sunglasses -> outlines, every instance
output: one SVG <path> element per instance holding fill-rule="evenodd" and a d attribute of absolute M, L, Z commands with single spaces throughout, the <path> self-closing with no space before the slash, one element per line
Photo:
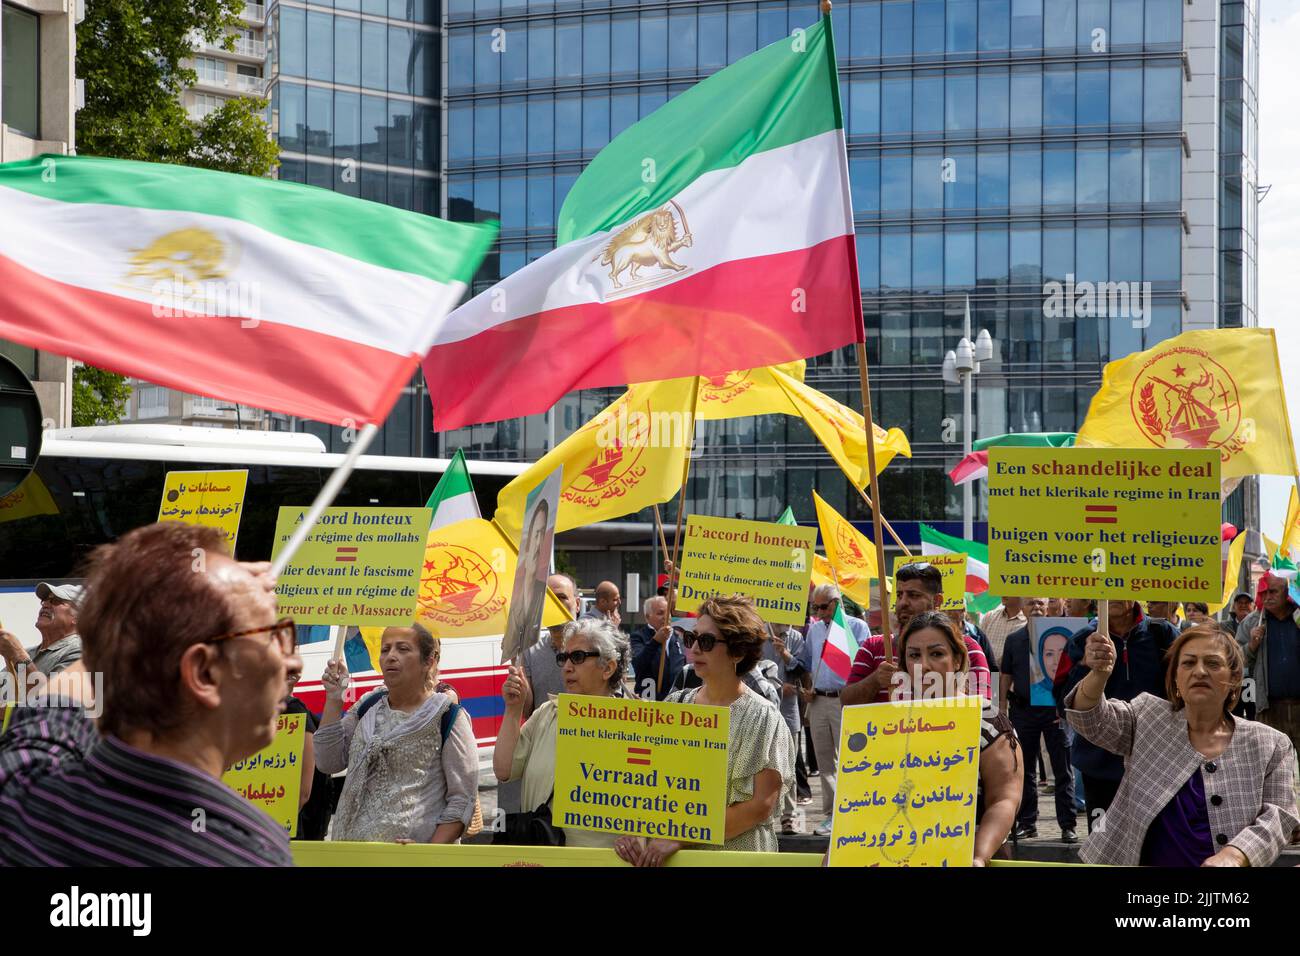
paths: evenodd
<path fill-rule="evenodd" d="M 687 648 L 695 648 L 697 645 L 701 652 L 707 653 L 713 650 L 716 644 L 722 643 L 725 646 L 729 646 L 727 641 L 721 638 L 717 638 L 710 635 L 700 635 L 693 633 L 687 633 L 681 638 Z"/>
<path fill-rule="evenodd" d="M 924 571 L 933 566 L 928 562 L 910 562 L 897 568 L 895 573 L 903 572 Z"/>
<path fill-rule="evenodd" d="M 223 634 L 206 640 L 201 643 L 216 643 L 231 639 L 252 637 L 257 635 L 270 633 L 265 644 L 269 646 L 278 640 L 281 650 L 286 656 L 293 653 L 296 643 L 296 628 L 292 618 L 282 618 L 274 624 L 256 628 Z"/>
<path fill-rule="evenodd" d="M 600 659 L 600 654 L 596 652 L 581 650 L 577 650 L 570 652 L 558 652 L 555 657 L 557 666 L 562 667 L 571 659 L 575 666 L 579 666 L 589 659 Z"/>

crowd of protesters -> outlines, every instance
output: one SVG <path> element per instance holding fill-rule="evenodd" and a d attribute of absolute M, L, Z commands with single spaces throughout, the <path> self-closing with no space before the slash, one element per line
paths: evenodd
<path fill-rule="evenodd" d="M 507 825 L 493 828 L 494 841 L 607 847 L 631 865 L 661 866 L 688 843 L 557 828 L 552 820 L 558 694 L 632 696 L 730 709 L 724 850 L 776 852 L 812 797 L 809 776 L 818 776 L 825 819 L 812 833 L 830 834 L 843 706 L 960 693 L 983 698 L 974 861 L 983 864 L 1037 833 L 1039 749 L 1046 751 L 1062 839 L 1073 843 L 1081 803 L 1090 835 L 1079 851 L 1086 862 L 1172 866 L 1268 866 L 1300 835 L 1294 742 L 1300 733 L 1300 614 L 1282 577 L 1269 578 L 1257 611 L 1249 594 L 1238 594 L 1221 622 L 1204 605 L 1161 602 L 1109 601 L 1100 623 L 1096 601 L 1011 597 L 978 620 L 945 609 L 939 570 L 920 559 L 898 569 L 889 642 L 849 608 L 837 587 L 822 584 L 811 592 L 806 625 L 765 624 L 747 596 L 713 597 L 692 616 L 673 620 L 667 586 L 643 608 L 644 623 L 624 633 L 619 588 L 605 581 L 585 614 L 573 578 L 554 574 L 547 584 L 576 620 L 544 630 L 511 664 L 503 689 L 505 715 L 493 756 Z M 269 565 L 235 562 L 216 530 L 164 522 L 139 529 L 92 554 L 82 587 L 38 585 L 40 645 L 30 648 L 0 629 L 0 653 L 9 669 L 42 674 L 41 697 L 7 709 L 0 739 L 0 863 L 47 865 L 290 865 L 286 833 L 221 781 L 223 770 L 268 745 L 286 708 L 308 716 L 302 771 L 300 838 L 454 844 L 483 829 L 475 735 L 454 688 L 439 680 L 440 642 L 420 625 L 384 630 L 378 662 L 384 685 L 345 709 L 346 666 L 336 659 L 325 668 L 325 711 L 313 715 L 290 695 L 302 671 L 292 621 L 278 614 Z M 847 678 L 826 666 L 822 650 L 842 625 L 859 648 Z M 1046 616 L 1086 618 L 1087 626 L 1038 645 L 1032 620 Z"/>

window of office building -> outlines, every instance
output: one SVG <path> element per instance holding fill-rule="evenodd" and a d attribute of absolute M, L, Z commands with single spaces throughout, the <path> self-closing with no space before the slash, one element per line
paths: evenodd
<path fill-rule="evenodd" d="M 18 133 L 38 139 L 40 131 L 40 99 L 39 95 L 40 65 L 39 51 L 40 31 L 40 18 L 35 14 L 4 4 L 0 32 L 3 36 L 3 46 L 0 52 L 1 79 L 0 100 L 3 110 L 3 122 Z"/>

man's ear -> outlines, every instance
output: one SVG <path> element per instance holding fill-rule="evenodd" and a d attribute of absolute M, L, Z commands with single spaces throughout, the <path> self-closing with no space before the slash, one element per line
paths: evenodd
<path fill-rule="evenodd" d="M 221 702 L 221 681 L 230 679 L 229 669 L 218 665 L 222 653 L 214 645 L 199 643 L 191 646 L 183 653 L 179 667 L 181 684 L 187 696 L 201 709 L 215 710 Z"/>

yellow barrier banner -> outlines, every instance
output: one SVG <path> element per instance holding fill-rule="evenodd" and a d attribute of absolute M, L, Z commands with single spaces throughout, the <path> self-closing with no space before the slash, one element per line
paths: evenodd
<path fill-rule="evenodd" d="M 914 556 L 900 555 L 895 557 L 893 568 L 895 592 L 897 594 L 897 575 L 899 568 L 909 564 L 928 564 L 936 568 L 942 577 L 942 589 L 943 601 L 938 610 L 961 609 L 965 607 L 966 578 L 968 554 L 952 552 Z"/>
<path fill-rule="evenodd" d="M 707 598 L 719 595 L 743 594 L 753 599 L 756 611 L 764 621 L 798 626 L 807 622 L 806 607 L 817 529 L 773 523 L 690 515 L 687 520 L 676 609 L 694 613 Z"/>
<path fill-rule="evenodd" d="M 157 521 L 169 520 L 217 528 L 225 533 L 230 554 L 234 554 L 249 472 L 245 469 L 222 471 L 176 471 L 166 473 Z"/>
<path fill-rule="evenodd" d="M 1214 450 L 1147 451 L 1127 449 L 994 447 L 989 453 L 989 592 L 998 595 L 1213 602 L 1221 592 L 1220 458 Z"/>
<path fill-rule="evenodd" d="M 559 827 L 720 845 L 725 841 L 729 708 L 655 701 L 562 694 L 559 698 L 553 821 Z"/>
<path fill-rule="evenodd" d="M 305 744 L 305 714 L 283 714 L 278 717 L 276 734 L 271 744 L 257 753 L 233 765 L 221 776 L 224 782 L 251 803 L 266 812 L 292 836 L 296 834 L 302 771 L 301 761 Z"/>
<path fill-rule="evenodd" d="M 292 841 L 291 848 L 296 866 L 308 867 L 629 867 L 612 849 L 597 848 L 471 844 L 451 845 Z M 681 850 L 669 857 L 664 865 L 671 867 L 760 867 L 816 867 L 822 864 L 822 855 L 815 853 L 759 853 L 713 850 Z"/>
<path fill-rule="evenodd" d="M 891 702 L 845 707 L 842 712 L 840 758 L 829 860 L 831 866 L 969 866 L 973 861 L 976 790 L 978 783 L 981 697 L 957 697 L 934 700 Z"/>
<path fill-rule="evenodd" d="M 326 508 L 320 520 L 279 578 L 276 590 L 280 613 L 300 624 L 351 624 L 371 626 L 409 626 L 415 617 L 422 569 L 432 510 L 428 508 L 369 508 L 337 507 Z M 309 509 L 290 505 L 279 509 L 272 554 L 273 561 Z"/>

